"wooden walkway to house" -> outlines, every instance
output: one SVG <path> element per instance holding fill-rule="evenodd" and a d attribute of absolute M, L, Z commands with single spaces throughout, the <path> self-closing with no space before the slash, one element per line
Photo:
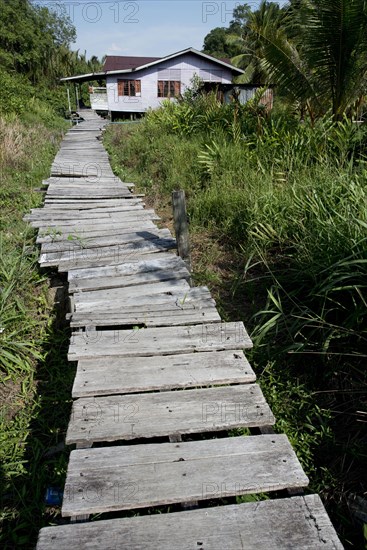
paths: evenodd
<path fill-rule="evenodd" d="M 244 353 L 252 344 L 242 322 L 222 323 L 207 287 L 189 287 L 190 275 L 181 259 L 172 252 L 176 243 L 167 229 L 158 229 L 156 212 L 144 208 L 143 198 L 134 194 L 132 184 L 121 182 L 112 172 L 106 152 L 98 138 L 105 123 L 91 111 L 82 113 L 86 121 L 68 131 L 52 167 L 43 208 L 34 210 L 26 217 L 39 231 L 37 240 L 41 247 L 40 262 L 42 266 L 51 266 L 68 275 L 71 309 L 69 317 L 73 330 L 68 359 L 77 362 L 77 372 L 72 393 L 74 403 L 66 438 L 67 444 L 77 446 L 70 456 L 62 507 L 62 517 L 71 519 L 69 524 L 41 529 L 37 550 L 91 549 L 166 550 L 190 549 L 215 550 L 306 548 L 338 549 L 342 547 L 318 495 L 302 495 L 308 481 L 286 436 L 272 433 L 273 417 Z M 244 495 L 268 495 L 271 499 L 237 504 L 235 498 Z M 234 436 L 229 432 L 242 428 L 251 429 L 248 436 Z M 89 522 L 90 514 L 109 514 Z"/>

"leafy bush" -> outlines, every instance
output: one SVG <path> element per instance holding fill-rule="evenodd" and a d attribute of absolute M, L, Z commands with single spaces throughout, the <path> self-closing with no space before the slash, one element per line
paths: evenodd
<path fill-rule="evenodd" d="M 367 171 L 366 167 L 367 127 L 345 119 L 337 121 L 327 116 L 312 123 L 300 121 L 280 109 L 269 116 L 254 104 L 220 106 L 213 95 L 178 104 L 166 103 L 135 128 L 109 128 L 106 139 L 116 167 L 130 180 L 169 200 L 168 193 L 174 185 L 185 189 L 195 242 L 209 233 L 225 249 L 237 278 L 229 285 L 225 280 L 220 290 L 232 303 L 227 312 L 249 310 L 239 300 L 252 301 L 256 310 L 254 318 L 243 317 L 255 343 L 251 359 L 265 394 L 278 420 L 278 430 L 287 432 L 311 480 L 312 488 L 338 504 L 344 499 L 346 490 L 361 492 L 359 479 L 363 473 L 365 452 L 359 424 L 355 420 L 357 413 L 366 407 L 360 387 L 365 387 L 367 376 L 364 361 L 367 354 L 367 302 L 366 298 L 367 262 Z"/>
<path fill-rule="evenodd" d="M 11 113 L 21 114 L 27 109 L 27 105 L 34 92 L 32 86 L 26 77 L 14 72 L 12 74 L 0 67 L 1 94 L 0 95 L 0 112 L 4 114 Z"/>

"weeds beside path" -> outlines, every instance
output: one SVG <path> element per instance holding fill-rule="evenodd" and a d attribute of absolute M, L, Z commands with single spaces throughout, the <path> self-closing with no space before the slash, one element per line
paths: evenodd
<path fill-rule="evenodd" d="M 0 547 L 9 549 L 34 547 L 39 528 L 58 514 L 58 507 L 45 507 L 45 491 L 48 486 L 62 486 L 68 456 L 62 448 L 71 399 L 70 389 L 74 375 L 66 360 L 68 333 L 63 321 L 64 280 L 41 272 L 37 263 L 38 251 L 35 245 L 35 232 L 21 219 L 31 208 L 40 206 L 44 195 L 34 191 L 49 174 L 50 166 L 66 126 L 63 120 L 58 118 L 46 107 L 34 104 L 33 110 L 21 119 L 15 116 L 0 118 L 1 224 L 0 249 L 0 484 Z"/>

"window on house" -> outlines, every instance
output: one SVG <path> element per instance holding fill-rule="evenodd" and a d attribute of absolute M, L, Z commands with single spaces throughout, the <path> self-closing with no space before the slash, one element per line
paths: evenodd
<path fill-rule="evenodd" d="M 140 96 L 141 94 L 141 81 L 139 80 L 118 80 L 118 95 L 121 96 Z"/>
<path fill-rule="evenodd" d="M 176 97 L 180 95 L 181 91 L 181 82 L 177 81 L 159 80 L 158 83 L 158 97 Z"/>

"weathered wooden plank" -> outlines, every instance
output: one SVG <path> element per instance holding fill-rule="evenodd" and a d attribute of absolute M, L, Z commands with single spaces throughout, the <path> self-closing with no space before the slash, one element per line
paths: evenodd
<path fill-rule="evenodd" d="M 116 265 L 128 264 L 141 261 L 145 259 L 149 259 L 166 255 L 172 255 L 171 250 L 161 250 L 157 249 L 155 250 L 145 249 L 147 250 L 131 251 L 124 250 L 117 254 L 107 257 L 92 259 L 90 261 L 82 262 L 78 260 L 78 262 L 71 261 L 69 262 L 64 262 L 58 266 L 59 272 L 68 272 L 71 270 L 78 269 L 102 267 L 110 267 Z"/>
<path fill-rule="evenodd" d="M 64 187 L 70 189 L 72 189 L 74 185 L 78 187 L 87 187 L 90 185 L 97 189 L 99 183 L 100 184 L 108 188 L 129 186 L 123 182 L 112 173 L 108 174 L 93 174 L 77 175 L 72 173 L 65 175 L 52 175 L 44 181 L 48 183 L 50 191 L 54 187 Z"/>
<path fill-rule="evenodd" d="M 131 243 L 139 241 L 152 241 L 156 239 L 172 238 L 168 229 L 154 229 L 150 230 L 138 230 L 128 233 L 124 232 L 120 233 L 118 231 L 113 235 L 101 235 L 94 237 L 86 236 L 82 237 L 78 235 L 70 235 L 66 238 L 62 240 L 42 243 L 41 253 L 44 254 L 56 253 L 54 254 L 66 253 L 71 254 L 73 258 L 77 252 L 87 249 L 105 247 L 109 247 L 125 243 Z"/>
<path fill-rule="evenodd" d="M 31 227 L 42 228 L 44 233 L 49 228 L 55 227 L 68 228 L 79 228 L 92 227 L 98 225 L 111 225 L 114 223 L 126 223 L 129 221 L 136 222 L 140 221 L 159 220 L 160 218 L 151 210 L 143 210 L 139 211 L 129 211 L 113 214 L 106 213 L 105 215 L 99 215 L 98 218 L 94 219 L 92 225 L 92 220 L 77 219 L 77 217 L 71 220 L 45 220 L 39 219 L 31 221 Z"/>
<path fill-rule="evenodd" d="M 95 237 L 83 236 L 85 237 L 71 235 L 66 239 L 55 242 L 47 242 L 42 244 L 41 252 L 46 254 L 53 253 L 57 254 L 66 252 L 70 254 L 74 257 L 75 253 L 86 249 L 115 246 L 124 243 L 131 243 L 141 241 L 152 241 L 157 239 L 172 238 L 172 237 L 168 229 L 163 229 L 141 230 L 143 229 L 128 233 L 121 232 L 123 233 L 116 232 L 115 235 L 100 235 Z"/>
<path fill-rule="evenodd" d="M 127 263 L 119 265 L 108 266 L 92 268 L 86 268 L 70 270 L 68 274 L 69 285 L 78 281 L 81 286 L 84 280 L 92 279 L 105 278 L 119 276 L 125 276 L 165 269 L 178 270 L 184 268 L 184 263 L 181 258 L 173 254 L 162 253 L 160 256 L 157 255 L 147 259 L 142 259 L 137 262 Z"/>
<path fill-rule="evenodd" d="M 164 308 L 157 312 L 148 311 L 143 309 L 139 310 L 129 311 L 124 310 L 120 313 L 106 314 L 108 313 L 97 313 L 94 315 L 88 315 L 72 314 L 70 324 L 71 328 L 96 327 L 118 327 L 144 324 L 145 327 L 159 327 L 183 325 L 194 325 L 203 322 L 219 323 L 221 319 L 214 305 L 207 307 L 201 306 L 191 310 L 179 310 L 171 311 Z"/>
<path fill-rule="evenodd" d="M 83 185 L 87 187 L 88 185 L 92 185 L 96 186 L 98 183 L 109 186 L 113 184 L 118 185 L 123 185 L 121 179 L 114 175 L 110 176 L 102 176 L 104 177 L 99 179 L 95 178 L 83 177 L 79 178 L 75 177 L 70 177 L 70 179 L 66 177 L 51 176 L 44 180 L 43 179 L 43 184 L 47 183 L 51 187 L 54 185 L 74 185 L 74 184 L 79 186 Z M 91 201 L 92 195 L 89 198 Z"/>
<path fill-rule="evenodd" d="M 112 232 L 130 232 L 136 230 L 158 229 L 152 220 L 133 220 L 121 221 L 112 223 L 108 222 L 103 223 L 96 220 L 94 225 L 85 225 L 65 226 L 57 225 L 40 228 L 39 233 L 39 239 L 47 239 L 46 241 L 40 240 L 40 242 L 48 242 L 53 239 L 57 240 L 59 235 L 61 240 L 66 237 L 77 238 L 102 235 L 109 235 L 114 233 Z"/>
<path fill-rule="evenodd" d="M 91 191 L 80 189 L 69 190 L 63 189 L 54 189 L 48 193 L 49 198 L 63 199 L 67 198 L 75 200 L 84 199 L 90 196 Z M 93 195 L 95 199 L 106 199 L 110 197 L 113 198 L 122 198 L 132 196 L 127 188 L 122 188 L 120 189 L 114 189 L 107 192 L 101 190 L 97 191 L 93 191 Z"/>
<path fill-rule="evenodd" d="M 73 176 L 90 177 L 94 176 L 99 177 L 113 177 L 114 175 L 110 166 L 109 163 L 93 162 L 79 162 L 76 160 L 61 160 L 52 164 L 50 172 L 52 176 Z"/>
<path fill-rule="evenodd" d="M 127 186 L 120 181 L 116 181 L 114 178 L 105 176 L 101 177 L 93 176 L 84 177 L 80 176 L 71 175 L 69 176 L 61 176 L 57 178 L 59 182 L 49 183 L 47 191 L 48 195 L 53 198 L 53 194 L 63 192 L 70 194 L 74 192 L 85 192 L 89 191 L 89 194 L 85 194 L 84 199 L 90 199 L 92 196 L 96 198 L 95 194 L 90 192 L 92 190 L 97 193 L 103 193 L 106 197 L 115 198 L 112 194 L 115 191 L 125 191 L 129 197 L 131 193 Z M 109 190 L 110 194 L 107 193 Z"/>
<path fill-rule="evenodd" d="M 99 301 L 90 302 L 90 301 L 83 302 L 83 294 L 74 296 L 74 311 L 71 315 L 71 326 L 96 326 L 130 325 L 143 324 L 147 326 L 161 326 L 183 324 L 197 324 L 203 322 L 220 322 L 221 319 L 209 291 L 204 288 L 197 288 L 183 292 L 177 289 L 169 294 L 163 292 L 150 295 L 145 294 L 146 285 L 135 288 L 127 287 L 126 291 L 141 292 L 138 296 L 130 295 L 125 299 L 121 298 L 117 300 L 113 297 Z M 172 279 L 168 284 L 177 281 Z M 115 291 L 121 292 L 122 288 Z M 158 287 L 161 283 L 156 283 Z"/>
<path fill-rule="evenodd" d="M 82 190 L 87 190 L 89 186 L 94 190 L 98 191 L 102 191 L 123 189 L 131 194 L 130 185 L 113 176 L 109 175 L 98 176 L 96 175 L 84 175 L 86 176 L 70 174 L 71 175 L 56 176 L 52 176 L 41 183 L 47 186 L 47 192 L 49 193 L 60 190 L 63 190 L 72 192 L 73 189 Z M 86 200 L 90 200 L 95 199 L 95 195 L 91 193 L 83 198 Z"/>
<path fill-rule="evenodd" d="M 129 357 L 123 358 L 109 357 L 107 361 L 103 358 L 81 359 L 78 363 L 72 394 L 74 398 L 104 395 L 135 393 L 148 391 L 211 386 L 225 384 L 244 384 L 254 382 L 256 377 L 242 351 L 237 351 L 208 352 L 154 357 Z"/>
<path fill-rule="evenodd" d="M 109 176 L 105 175 L 101 176 L 95 175 L 83 175 L 68 174 L 70 175 L 57 176 L 53 176 L 44 182 L 48 183 L 47 193 L 51 195 L 57 191 L 63 191 L 71 193 L 74 191 L 90 191 L 90 190 L 102 192 L 107 196 L 107 191 L 124 190 L 128 193 L 132 193 L 127 189 L 131 186 L 117 179 L 111 175 Z M 91 200 L 91 197 L 95 197 L 94 193 L 89 192 L 89 195 L 85 195 L 85 199 Z"/>
<path fill-rule="evenodd" d="M 45 267 L 54 266 L 58 266 L 61 271 L 62 266 L 66 272 L 71 266 L 75 267 L 92 266 L 100 265 L 101 260 L 103 266 L 105 263 L 118 262 L 129 261 L 133 255 L 138 254 L 156 252 L 173 249 L 177 246 L 174 239 L 170 238 L 157 238 L 149 241 L 145 240 L 133 242 L 127 242 L 110 246 L 91 248 L 86 247 L 80 250 L 75 250 L 57 253 L 41 253 L 39 260 L 40 264 Z"/>
<path fill-rule="evenodd" d="M 269 492 L 290 487 L 304 487 L 308 485 L 308 481 L 288 440 L 285 435 L 234 437 L 172 444 L 168 443 L 113 447 L 108 447 L 72 451 L 68 468 L 62 511 L 63 517 L 119 510 L 132 509 L 168 504 Z M 127 488 L 134 489 L 128 493 Z"/>
<path fill-rule="evenodd" d="M 186 267 L 174 270 L 170 269 L 158 269 L 149 271 L 134 273 L 130 275 L 126 275 L 94 278 L 72 280 L 69 284 L 69 293 L 92 290 L 96 290 L 137 286 L 153 283 L 166 282 L 164 281 L 185 279 L 186 281 L 190 279 L 190 274 L 186 268 Z"/>
<path fill-rule="evenodd" d="M 113 173 L 107 160 L 99 159 L 96 161 L 86 159 L 85 161 L 81 162 L 76 159 L 74 160 L 64 158 L 60 158 L 57 162 L 53 163 L 51 169 L 51 175 L 55 176 L 59 175 L 61 176 L 66 175 L 67 177 L 71 175 L 80 175 L 83 177 L 89 177 L 93 176 L 100 177 L 112 177 Z"/>
<path fill-rule="evenodd" d="M 70 271 L 68 275 L 69 287 L 69 292 L 99 290 L 113 288 L 120 288 L 145 284 L 163 282 L 176 279 L 189 279 L 190 275 L 181 259 L 173 254 L 169 254 L 163 259 L 143 261 L 127 264 Z"/>
<path fill-rule="evenodd" d="M 118 199 L 125 199 L 132 198 L 132 194 L 127 187 L 120 185 L 106 186 L 100 187 L 94 186 L 89 189 L 83 186 L 75 186 L 71 183 L 68 185 L 54 185 L 47 189 L 47 194 L 48 200 L 85 200 L 93 196 L 95 201 L 99 200 Z M 118 193 L 124 193 L 124 195 L 120 197 L 115 195 Z"/>
<path fill-rule="evenodd" d="M 83 141 L 79 143 L 79 138 L 74 140 L 63 140 L 60 145 L 60 151 L 73 151 L 79 155 L 85 151 L 88 152 L 93 151 L 102 152 L 106 153 L 106 152 L 101 143 L 97 140 L 93 140 Z"/>
<path fill-rule="evenodd" d="M 166 315 L 170 317 L 177 314 L 188 315 L 198 310 L 214 309 L 216 313 L 216 320 L 221 320 L 215 308 L 215 302 L 207 288 L 203 287 L 197 287 L 190 290 L 186 280 L 170 280 L 163 282 L 159 281 L 153 284 L 145 284 L 144 286 L 106 289 L 107 297 L 100 296 L 102 291 L 76 293 L 73 299 L 74 305 L 73 318 L 89 318 L 93 320 L 104 318 L 116 319 L 131 315 L 145 317 Z M 100 297 L 92 297 L 95 292 Z"/>
<path fill-rule="evenodd" d="M 144 203 L 141 198 L 135 198 L 109 199 L 90 201 L 86 202 L 86 201 L 67 203 L 65 201 L 61 202 L 45 200 L 44 207 L 45 212 L 51 213 L 61 211 L 81 211 L 86 212 L 111 211 L 119 207 L 125 207 L 126 210 L 130 206 L 140 205 L 144 207 Z"/>
<path fill-rule="evenodd" d="M 74 295 L 74 311 L 71 315 L 71 326 L 103 326 L 144 324 L 146 326 L 158 326 L 184 324 L 196 324 L 200 322 L 220 322 L 221 319 L 215 307 L 215 303 L 208 289 L 204 287 L 188 288 L 186 280 L 171 280 L 164 282 L 157 282 L 153 285 L 149 284 L 136 288 L 129 287 L 105 290 L 111 294 L 106 298 L 100 296 L 101 291 L 80 293 Z M 100 299 L 93 298 L 93 294 L 99 294 Z M 89 298 L 83 301 L 84 295 Z"/>
<path fill-rule="evenodd" d="M 82 292 L 74 294 L 74 300 L 78 310 L 90 311 L 91 307 L 98 307 L 99 303 L 103 305 L 109 302 L 115 303 L 117 307 L 123 307 L 145 305 L 152 303 L 177 302 L 177 307 L 183 308 L 191 301 L 197 299 L 212 299 L 209 291 L 207 287 L 200 287 L 190 288 L 186 281 L 174 280 L 170 281 L 148 284 L 141 288 L 120 288 Z"/>
<path fill-rule="evenodd" d="M 136 205 L 137 206 L 125 207 L 118 207 L 115 209 L 106 209 L 96 213 L 89 210 L 73 210 L 62 213 L 55 212 L 54 216 L 51 212 L 46 212 L 44 217 L 37 215 L 29 215 L 25 221 L 35 222 L 36 223 L 39 221 L 62 225 L 77 221 L 92 224 L 94 220 L 98 219 L 101 220 L 108 220 L 116 215 L 121 217 L 123 214 L 127 213 L 131 216 L 133 214 L 138 214 L 144 211 L 143 207 Z"/>
<path fill-rule="evenodd" d="M 125 198 L 116 198 L 94 199 L 91 197 L 88 199 L 81 199 L 77 201 L 71 200 L 67 198 L 62 199 L 52 198 L 46 196 L 44 204 L 47 209 L 55 208 L 82 209 L 99 208 L 103 208 L 111 206 L 118 206 L 126 204 L 134 204 L 135 202 L 139 204 L 144 204 L 141 197 L 130 195 Z"/>
<path fill-rule="evenodd" d="M 86 358 L 114 356 L 120 357 L 170 355 L 203 351 L 214 351 L 244 349 L 252 348 L 252 343 L 242 322 L 226 323 L 202 324 L 194 326 L 185 326 L 158 328 L 151 328 L 136 330 L 121 330 L 74 332 L 72 334 L 68 357 L 70 361 Z"/>
<path fill-rule="evenodd" d="M 49 243 L 63 243 L 64 241 L 71 242 L 77 241 L 82 244 L 88 240 L 97 239 L 95 238 L 102 237 L 123 236 L 130 233 L 130 235 L 133 231 L 141 233 L 143 232 L 158 231 L 157 225 L 150 221 L 142 221 L 144 222 L 116 224 L 107 226 L 98 226 L 101 228 L 88 231 L 84 231 L 84 229 L 76 230 L 62 230 L 58 227 L 52 230 L 51 234 L 45 236 L 41 231 L 36 241 L 38 244 Z"/>
<path fill-rule="evenodd" d="M 83 201 L 88 198 L 88 194 L 83 190 L 77 190 L 73 194 L 64 192 L 64 190 L 60 190 L 56 189 L 49 195 L 47 200 L 51 202 L 58 201 L 65 201 L 65 204 L 75 203 L 75 204 L 79 201 Z M 120 190 L 114 190 L 110 193 L 107 194 L 100 191 L 93 192 L 94 200 L 97 201 L 103 200 L 104 201 L 110 198 L 119 200 L 128 199 L 132 197 L 141 197 L 145 195 L 133 195 L 127 188 L 123 188 Z"/>
<path fill-rule="evenodd" d="M 108 255 L 103 254 L 103 249 L 101 254 L 90 254 L 86 253 L 86 258 L 77 258 L 74 260 L 60 262 L 57 266 L 58 270 L 60 273 L 69 271 L 70 269 L 88 267 L 93 267 L 118 264 L 125 262 L 131 262 L 136 258 L 140 258 L 146 255 L 149 256 L 171 250 L 174 248 L 173 244 L 169 246 L 165 243 L 161 246 L 160 242 L 157 240 L 151 243 L 144 243 L 144 246 L 125 248 L 122 246 L 116 248 L 115 252 Z"/>
<path fill-rule="evenodd" d="M 43 528 L 40 533 L 36 550 L 63 550 L 67 549 L 72 550 L 114 550 L 118 548 L 132 550 L 184 550 L 201 548 L 205 550 L 258 550 L 262 548 L 266 550 L 344 550 L 318 494 L 275 500 L 270 500 L 189 511 L 98 521 L 87 523 Z"/>
<path fill-rule="evenodd" d="M 186 434 L 210 432 L 246 427 L 255 427 L 274 424 L 275 420 L 257 383 L 246 385 L 141 394 L 86 398 L 80 399 L 74 402 L 66 437 L 66 444 L 77 444 L 81 442 L 105 442 L 169 436 L 171 434 Z"/>
<path fill-rule="evenodd" d="M 107 168 L 94 168 L 88 165 L 84 165 L 80 163 L 80 164 L 76 166 L 68 165 L 58 165 L 57 167 L 51 168 L 51 172 L 50 172 L 52 176 L 67 177 L 72 177 L 70 176 L 79 177 L 85 177 L 89 178 L 96 177 L 94 178 L 105 177 L 112 177 L 113 173 L 112 170 L 108 170 Z"/>
<path fill-rule="evenodd" d="M 78 219 L 94 219 L 98 217 L 107 217 L 111 214 L 122 212 L 135 212 L 144 209 L 141 204 L 133 203 L 135 204 L 128 204 L 120 206 L 115 206 L 103 208 L 91 208 L 87 210 L 71 209 L 63 207 L 60 209 L 50 209 L 46 208 L 34 210 L 28 215 L 24 217 L 25 221 L 43 219 L 59 220 L 80 218 Z"/>
<path fill-rule="evenodd" d="M 74 154 L 77 153 L 69 150 L 60 149 L 52 164 L 53 166 L 64 165 L 70 164 L 71 166 L 76 165 L 94 165 L 100 167 L 107 167 L 111 172 L 111 167 L 109 162 L 108 155 L 102 151 L 98 151 L 96 150 L 92 152 L 85 151 L 80 154 Z"/>

